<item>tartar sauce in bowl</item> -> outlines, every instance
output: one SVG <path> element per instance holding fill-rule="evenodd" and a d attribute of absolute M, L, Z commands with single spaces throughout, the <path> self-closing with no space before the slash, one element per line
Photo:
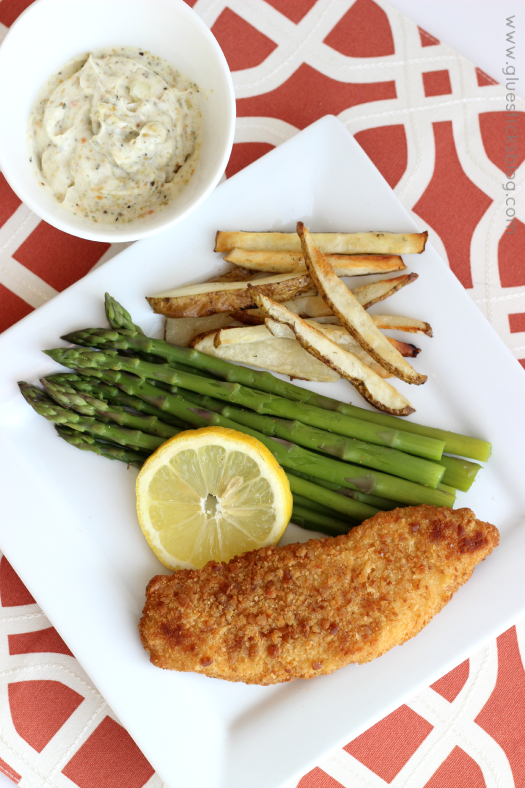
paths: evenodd
<path fill-rule="evenodd" d="M 125 47 L 99 50 L 70 61 L 49 79 L 40 91 L 30 116 L 28 129 L 31 160 L 41 183 L 65 209 L 76 215 L 104 224 L 124 224 L 139 219 L 145 219 L 161 210 L 185 187 L 195 170 L 201 147 L 201 118 L 197 97 L 199 89 L 164 60 L 144 50 Z"/>

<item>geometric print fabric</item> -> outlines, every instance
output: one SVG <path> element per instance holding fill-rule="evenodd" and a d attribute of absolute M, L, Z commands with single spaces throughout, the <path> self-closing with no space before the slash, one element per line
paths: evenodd
<path fill-rule="evenodd" d="M 364 149 L 420 226 L 428 227 L 432 242 L 515 357 L 525 366 L 525 215 L 523 165 L 524 147 L 509 164 L 504 146 L 510 123 L 525 129 L 525 102 L 518 99 L 512 119 L 506 111 L 506 89 L 381 0 L 248 0 L 199 0 L 190 3 L 216 36 L 231 67 L 238 105 L 234 148 L 225 174 L 228 178 L 323 115 L 335 114 Z M 525 670 L 525 625 L 520 623 L 303 777 L 300 788 L 381 787 L 525 786 Z M 163 785 L 3 557 L 0 566 L 0 769 L 21 786 L 79 786 L 83 788 L 158 788 Z M 127 244 L 104 245 L 67 236 L 39 220 L 18 200 L 0 174 L 0 331 L 8 327 L 123 249 Z M 27 0 L 0 0 L 0 36 L 28 4 Z M 509 166 L 514 173 L 511 216 L 505 187 Z"/>

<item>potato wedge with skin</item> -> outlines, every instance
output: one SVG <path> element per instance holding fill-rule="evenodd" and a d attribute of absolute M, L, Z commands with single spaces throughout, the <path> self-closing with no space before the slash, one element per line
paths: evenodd
<path fill-rule="evenodd" d="M 244 364 L 290 376 L 292 378 L 307 380 L 313 382 L 334 382 L 340 379 L 339 374 L 327 365 L 313 357 L 303 349 L 296 339 L 284 339 L 272 337 L 256 343 L 214 347 L 215 331 L 207 334 L 196 337 L 191 343 L 191 347 L 209 355 L 228 360 L 237 363 Z"/>
<path fill-rule="evenodd" d="M 207 280 L 208 283 L 223 282 L 240 282 L 249 280 L 253 278 L 255 273 L 253 270 L 239 266 L 237 266 L 227 271 Z"/>
<path fill-rule="evenodd" d="M 258 306 L 268 317 L 292 328 L 299 342 L 313 356 L 327 364 L 352 383 L 362 396 L 377 409 L 398 416 L 406 416 L 415 411 L 407 399 L 354 355 L 339 346 L 317 329 L 312 327 L 304 320 L 258 291 L 253 295 Z M 249 285 L 256 291 L 255 286 Z"/>
<path fill-rule="evenodd" d="M 322 252 L 333 254 L 400 254 L 421 253 L 424 249 L 428 235 L 427 231 L 420 233 L 363 232 L 357 233 L 313 233 L 314 242 Z M 288 251 L 301 253 L 301 244 L 297 233 L 261 232 L 236 232 L 218 231 L 216 235 L 215 252 L 228 252 L 234 248 L 245 249 L 255 251 Z"/>
<path fill-rule="evenodd" d="M 268 273 L 278 273 L 297 272 L 307 269 L 303 255 L 292 252 L 273 252 L 242 250 L 234 248 L 223 260 L 245 268 Z M 338 276 L 353 276 L 388 273 L 405 270 L 406 266 L 399 255 L 327 255 L 327 259 L 333 266 Z"/>
<path fill-rule="evenodd" d="M 244 303 L 251 304 L 247 298 L 246 281 L 250 280 L 262 285 L 271 284 L 270 295 L 278 300 L 285 300 L 295 292 L 300 293 L 305 300 L 296 299 L 299 308 L 306 317 L 329 316 L 331 313 L 321 297 L 316 295 L 307 295 L 313 285 L 306 271 L 287 274 L 279 274 L 271 277 L 257 278 L 257 272 L 250 271 L 250 277 L 238 280 L 233 276 L 229 277 L 229 272 L 199 285 L 193 285 L 164 292 L 147 299 L 155 312 L 174 318 L 201 317 L 222 312 L 234 312 L 245 309 Z M 359 287 L 352 290 L 356 298 L 366 308 L 386 298 L 407 284 L 417 279 L 417 274 L 407 274 Z M 300 288 L 294 287 L 293 278 L 302 284 Z"/>
<path fill-rule="evenodd" d="M 378 281 L 356 288 L 352 288 L 351 291 L 358 302 L 366 309 L 379 302 L 384 300 L 402 288 L 418 279 L 418 274 L 412 273 Z M 304 295 L 304 294 L 294 299 L 283 303 L 287 308 L 304 318 L 335 317 L 321 296 Z M 247 325 L 256 325 L 263 323 L 263 317 L 259 310 L 251 309 L 241 313 L 233 314 L 234 319 Z"/>
<path fill-rule="evenodd" d="M 234 321 L 228 313 L 219 313 L 207 317 L 199 318 L 167 318 L 165 322 L 165 340 L 171 344 L 181 347 L 187 347 L 193 338 L 205 332 L 212 330 L 217 330 L 227 326 Z"/>
<path fill-rule="evenodd" d="M 427 377 L 417 372 L 388 341 L 376 326 L 371 318 L 344 284 L 336 275 L 324 256 L 316 246 L 308 231 L 301 222 L 298 222 L 297 230 L 300 237 L 307 266 L 310 274 L 324 300 L 332 312 L 340 319 L 341 323 L 363 348 L 382 366 L 394 375 L 405 382 L 420 385 L 426 381 Z"/>
<path fill-rule="evenodd" d="M 227 282 L 225 283 L 204 283 L 183 287 L 160 293 L 146 299 L 155 312 L 172 318 L 193 317 L 203 317 L 218 313 L 239 311 L 254 305 L 254 301 L 248 288 L 249 282 Z M 297 274 L 282 274 L 257 280 L 257 286 L 264 292 L 279 300 L 287 300 L 312 289 L 311 279 L 307 271 Z"/>

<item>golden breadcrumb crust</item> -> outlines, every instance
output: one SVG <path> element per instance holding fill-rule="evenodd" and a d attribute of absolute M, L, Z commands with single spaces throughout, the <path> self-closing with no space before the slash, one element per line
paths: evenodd
<path fill-rule="evenodd" d="M 278 547 L 264 548 L 238 556 L 226 564 L 209 563 L 200 570 L 181 570 L 170 576 L 156 576 L 150 581 L 139 632 L 153 664 L 161 668 L 195 672 L 222 679 L 265 685 L 329 673 L 349 663 L 366 663 L 417 634 L 450 599 L 456 590 L 470 577 L 476 564 L 483 560 L 499 542 L 499 532 L 493 525 L 476 520 L 471 510 L 417 506 L 381 512 L 343 536 Z"/>

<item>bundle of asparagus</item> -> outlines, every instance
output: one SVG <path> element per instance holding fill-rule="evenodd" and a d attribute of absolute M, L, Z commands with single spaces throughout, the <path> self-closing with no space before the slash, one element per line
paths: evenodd
<path fill-rule="evenodd" d="M 59 436 L 75 447 L 138 467 L 166 440 L 184 429 L 216 425 L 250 434 L 269 448 L 286 472 L 294 498 L 293 520 L 304 527 L 337 535 L 381 510 L 424 503 L 439 506 L 454 506 L 456 489 L 468 490 L 481 466 L 477 463 L 444 455 L 443 450 L 475 459 L 487 459 L 491 447 L 487 442 L 403 421 L 398 418 L 357 408 L 277 379 L 271 373 L 254 371 L 188 348 L 179 348 L 162 341 L 147 338 L 122 306 L 106 294 L 106 314 L 112 329 L 84 329 L 62 338 L 84 347 L 44 351 L 74 373 L 52 375 L 43 380 L 44 390 L 24 383 L 19 384 L 24 397 L 40 415 L 55 423 Z"/>

